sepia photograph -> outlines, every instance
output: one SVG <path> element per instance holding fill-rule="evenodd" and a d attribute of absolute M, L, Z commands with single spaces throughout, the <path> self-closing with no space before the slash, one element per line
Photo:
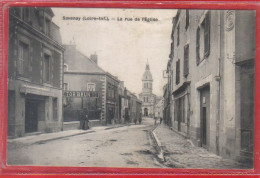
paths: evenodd
<path fill-rule="evenodd" d="M 255 71 L 255 50 L 256 10 L 250 10 L 165 9 L 95 8 L 32 7 L 9 7 L 8 38 L 8 99 L 6 165 L 11 166 L 41 166 L 86 167 L 145 168 L 194 169 L 254 169 Z"/>

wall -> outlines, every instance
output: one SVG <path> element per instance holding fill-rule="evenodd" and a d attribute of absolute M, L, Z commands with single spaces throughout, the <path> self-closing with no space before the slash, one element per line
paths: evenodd
<path fill-rule="evenodd" d="M 86 107 L 90 110 L 99 109 L 102 113 L 102 103 L 104 98 L 102 97 L 104 88 L 103 89 L 104 82 L 102 81 L 103 75 L 80 74 L 74 73 L 66 73 L 65 71 L 64 78 L 64 83 L 68 83 L 68 91 L 87 91 L 87 83 L 95 83 L 95 90 L 99 92 L 99 98 L 88 98 L 83 98 L 83 108 Z M 70 98 L 66 99 L 68 100 L 70 104 L 69 106 L 64 108 L 65 110 L 64 112 L 73 110 L 76 112 L 82 109 L 82 99 L 80 98 Z M 72 117 L 67 114 L 68 115 L 64 115 L 64 117 L 65 121 L 74 120 L 78 120 L 78 118 L 69 118 Z M 102 119 L 100 118 L 88 118 L 91 119 Z M 98 107 L 96 109 L 95 105 L 96 106 Z"/>

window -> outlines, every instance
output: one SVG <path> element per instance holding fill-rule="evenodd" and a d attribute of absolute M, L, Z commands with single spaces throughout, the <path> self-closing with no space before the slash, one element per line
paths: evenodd
<path fill-rule="evenodd" d="M 57 98 L 53 98 L 53 120 L 58 120 L 58 105 Z"/>
<path fill-rule="evenodd" d="M 188 44 L 184 46 L 184 74 L 183 72 L 184 76 L 184 77 L 188 77 L 187 76 L 189 73 L 189 44 Z"/>
<path fill-rule="evenodd" d="M 29 71 L 29 45 L 21 41 L 19 41 L 18 57 L 17 68 L 18 75 L 20 75 L 27 76 L 27 75 Z"/>
<path fill-rule="evenodd" d="M 173 40 L 171 44 L 171 49 L 170 50 L 171 52 L 169 56 L 170 59 L 173 59 L 174 55 L 174 37 Z"/>
<path fill-rule="evenodd" d="M 175 100 L 174 115 L 175 115 L 174 120 L 179 122 L 186 123 L 185 107 L 185 96 L 183 96 Z"/>
<path fill-rule="evenodd" d="M 197 29 L 196 40 L 196 61 L 197 65 L 202 61 L 209 56 L 210 52 L 210 12 L 208 11 L 205 15 L 205 17 L 201 24 L 200 25 Z"/>
<path fill-rule="evenodd" d="M 205 29 L 204 32 L 204 51 L 205 57 L 208 57 L 209 56 L 210 48 L 210 15 L 209 11 L 206 15 L 204 22 L 205 20 L 204 29 Z"/>
<path fill-rule="evenodd" d="M 111 98 L 115 98 L 115 87 L 113 85 L 109 84 L 108 85 L 108 97 Z"/>
<path fill-rule="evenodd" d="M 185 29 L 187 30 L 189 26 L 189 10 L 186 10 L 186 24 Z"/>
<path fill-rule="evenodd" d="M 51 22 L 49 19 L 45 19 L 45 34 L 48 36 L 50 36 L 50 32 Z"/>
<path fill-rule="evenodd" d="M 178 25 L 177 30 L 177 46 L 179 46 L 180 40 L 180 25 Z"/>
<path fill-rule="evenodd" d="M 170 87 L 172 91 L 173 89 L 173 70 L 171 70 L 171 74 L 170 81 L 171 79 Z"/>
<path fill-rule="evenodd" d="M 87 83 L 87 91 L 95 91 L 95 83 Z"/>
<path fill-rule="evenodd" d="M 64 83 L 63 86 L 63 90 L 66 91 L 68 90 L 68 83 Z"/>
<path fill-rule="evenodd" d="M 23 8 L 22 8 L 21 12 L 21 16 L 22 20 L 27 21 L 28 22 L 30 18 L 30 12 L 29 8 L 25 7 Z"/>
<path fill-rule="evenodd" d="M 64 64 L 63 69 L 64 67 L 64 72 L 67 71 L 68 71 L 68 65 L 66 64 Z"/>
<path fill-rule="evenodd" d="M 51 56 L 47 54 L 44 54 L 44 58 L 43 73 L 43 81 L 47 83 L 51 82 L 50 81 L 50 64 Z"/>
<path fill-rule="evenodd" d="M 180 81 L 180 60 L 179 58 L 177 62 L 176 60 L 176 84 L 178 85 Z"/>

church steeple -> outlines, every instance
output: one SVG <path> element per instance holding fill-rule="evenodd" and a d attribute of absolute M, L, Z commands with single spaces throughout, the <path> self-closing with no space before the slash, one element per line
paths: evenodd
<path fill-rule="evenodd" d="M 152 88 L 153 84 L 152 86 L 153 80 L 152 75 L 150 71 L 150 67 L 147 59 L 147 65 L 146 63 L 145 71 L 142 78 L 143 87 L 142 88 L 142 92 L 147 93 L 152 93 Z"/>
<path fill-rule="evenodd" d="M 148 60 L 147 58 L 146 70 L 150 70 L 149 63 L 148 64 Z"/>

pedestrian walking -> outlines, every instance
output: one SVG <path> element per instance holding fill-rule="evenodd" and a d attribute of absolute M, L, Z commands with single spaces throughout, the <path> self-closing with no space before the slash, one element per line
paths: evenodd
<path fill-rule="evenodd" d="M 134 120 L 135 126 L 137 122 L 137 121 L 136 117 Z"/>
<path fill-rule="evenodd" d="M 154 117 L 154 125 L 158 124 L 157 123 L 157 117 Z"/>
<path fill-rule="evenodd" d="M 162 122 L 162 117 L 160 117 L 160 125 Z"/>

